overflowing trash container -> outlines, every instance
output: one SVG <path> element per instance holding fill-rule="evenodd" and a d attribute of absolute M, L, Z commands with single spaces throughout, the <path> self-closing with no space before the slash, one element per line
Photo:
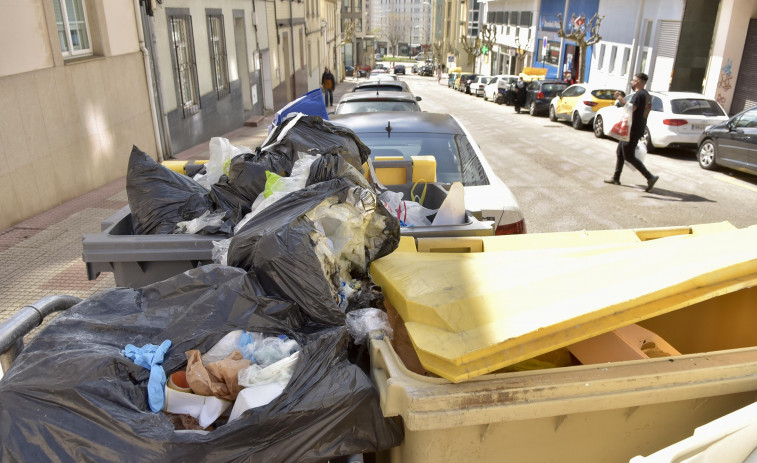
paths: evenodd
<path fill-rule="evenodd" d="M 90 279 L 105 271 L 114 271 L 117 285 L 65 310 L 20 350 L 0 382 L 0 455 L 12 461 L 148 461 L 323 461 L 366 452 L 392 462 L 471 461 L 622 461 L 654 452 L 689 436 L 696 427 L 757 400 L 757 287 L 757 226 L 739 230 L 727 223 L 661 228 L 495 236 L 454 204 L 459 222 L 444 230 L 424 223 L 401 228 L 411 209 L 425 221 L 449 206 L 456 187 L 438 189 L 427 173 L 427 202 L 414 203 L 418 181 L 404 166 L 376 164 L 410 180 L 377 190 L 367 147 L 350 131 L 317 117 L 291 114 L 272 129 L 267 140 L 255 150 L 233 147 L 224 139 L 211 140 L 211 159 L 198 165 L 160 165 L 134 146 L 126 181 L 130 205 L 102 223 L 103 232 L 84 236 L 84 258 Z M 5 346 L 5 326 L 0 326 L 0 345 Z M 428 160 L 418 159 L 415 167 L 429 168 Z"/>
<path fill-rule="evenodd" d="M 372 377 L 380 392 L 382 409 L 386 417 L 401 417 L 405 433 L 404 442 L 384 455 L 392 462 L 451 461 L 500 461 L 503 455 L 513 461 L 628 461 L 684 439 L 698 426 L 757 400 L 757 335 L 753 329 L 757 320 L 757 226 L 739 230 L 726 223 L 674 228 L 538 234 L 504 237 L 433 239 L 401 244 L 394 253 L 371 264 L 372 279 L 382 287 L 394 339 L 371 340 Z"/>

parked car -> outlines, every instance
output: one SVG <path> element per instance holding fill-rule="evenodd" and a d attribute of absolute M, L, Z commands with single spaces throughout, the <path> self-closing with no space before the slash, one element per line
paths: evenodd
<path fill-rule="evenodd" d="M 394 66 L 394 74 L 401 74 L 405 75 L 406 74 L 405 70 L 405 66 L 402 64 L 398 64 Z"/>
<path fill-rule="evenodd" d="M 476 96 L 483 96 L 484 92 L 484 88 L 492 77 L 490 76 L 478 76 L 470 83 L 470 93 Z"/>
<path fill-rule="evenodd" d="M 448 74 L 448 88 L 455 88 L 455 84 L 457 80 L 460 75 L 460 73 L 453 72 Z"/>
<path fill-rule="evenodd" d="M 564 82 L 559 80 L 537 80 L 528 84 L 527 89 L 527 94 L 525 106 L 529 111 L 530 115 L 535 116 L 548 113 L 550 102 L 556 95 L 566 89 L 569 85 Z"/>
<path fill-rule="evenodd" d="M 507 75 L 496 75 L 491 77 L 491 78 L 488 82 L 484 87 L 484 94 L 483 96 L 484 100 L 488 100 L 495 101 L 499 92 L 498 90 L 501 81 L 503 85 L 504 85 L 511 81 L 517 80 L 517 76 Z"/>
<path fill-rule="evenodd" d="M 419 61 L 423 61 L 425 59 L 425 55 L 422 53 L 418 53 L 414 58 L 414 60 Z"/>
<path fill-rule="evenodd" d="M 707 127 L 699 140 L 697 156 L 700 166 L 705 169 L 712 170 L 719 166 L 725 167 L 755 175 L 757 175 L 757 107 L 753 107 L 734 116 L 727 121 Z"/>
<path fill-rule="evenodd" d="M 375 92 L 382 91 L 391 91 L 406 92 L 410 93 L 410 89 L 404 81 L 379 78 L 377 79 L 373 79 L 358 83 L 353 89 L 353 92 L 358 92 L 371 91 Z"/>
<path fill-rule="evenodd" d="M 596 87 L 586 83 L 579 83 L 570 86 L 555 96 L 551 101 L 549 107 L 549 117 L 551 121 L 564 120 L 570 120 L 574 129 L 582 129 L 588 124 L 592 122 L 598 110 L 613 105 L 615 101 L 614 93 L 620 89 L 604 87 Z"/>
<path fill-rule="evenodd" d="M 346 66 L 345 69 L 345 75 L 348 76 L 354 76 L 355 72 L 355 68 L 352 66 Z"/>
<path fill-rule="evenodd" d="M 418 72 L 418 66 L 417 64 L 413 64 L 411 70 L 411 72 L 415 74 L 416 73 Z"/>
<path fill-rule="evenodd" d="M 351 128 L 371 150 L 371 157 L 386 155 L 398 155 L 407 159 L 416 155 L 433 155 L 437 162 L 437 181 L 448 186 L 454 182 L 461 182 L 464 187 L 466 209 L 481 221 L 491 221 L 495 234 L 517 234 L 526 232 L 524 216 L 513 194 L 492 170 L 479 147 L 465 127 L 452 115 L 422 112 L 393 112 L 389 113 L 372 113 L 368 115 L 337 115 L 331 118 L 331 122 Z"/>
<path fill-rule="evenodd" d="M 419 70 L 419 75 L 422 76 L 433 76 L 434 70 L 432 65 L 423 65 Z"/>
<path fill-rule="evenodd" d="M 728 120 L 727 114 L 715 100 L 707 98 L 703 94 L 684 92 L 649 92 L 652 97 L 652 108 L 649 114 L 643 140 L 649 153 L 656 148 L 662 148 L 675 146 L 690 147 L 698 147 L 699 139 L 707 126 L 719 124 Z M 594 135 L 598 137 L 608 135 L 612 127 L 619 121 L 624 110 L 621 104 L 616 104 L 598 110 L 594 123 Z M 633 94 L 629 94 L 625 99 L 629 101 Z"/>
<path fill-rule="evenodd" d="M 411 111 L 420 112 L 421 110 L 417 102 L 421 101 L 421 97 L 410 94 L 411 93 L 391 91 L 387 92 L 380 91 L 378 92 L 358 92 L 348 93 L 344 95 L 337 104 L 334 114 L 370 113 L 388 111 Z"/>
<path fill-rule="evenodd" d="M 479 75 L 470 73 L 470 74 L 463 73 L 460 78 L 458 82 L 456 89 L 467 94 L 471 93 L 470 89 L 470 85 L 472 81 Z"/>

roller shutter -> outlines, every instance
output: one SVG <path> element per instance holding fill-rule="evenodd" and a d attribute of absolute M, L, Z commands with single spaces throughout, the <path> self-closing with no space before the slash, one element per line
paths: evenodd
<path fill-rule="evenodd" d="M 675 21 L 661 20 L 659 23 L 659 29 L 655 46 L 656 54 L 652 79 L 650 89 L 657 91 L 669 91 L 672 75 L 681 28 L 681 21 Z"/>
<path fill-rule="evenodd" d="M 757 19 L 751 19 L 750 21 L 738 75 L 735 85 L 734 94 L 730 109 L 730 114 L 732 115 L 757 105 Z"/>

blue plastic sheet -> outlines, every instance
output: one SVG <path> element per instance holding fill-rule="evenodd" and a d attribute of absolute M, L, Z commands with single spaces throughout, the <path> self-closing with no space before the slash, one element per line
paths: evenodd
<path fill-rule="evenodd" d="M 278 127 L 288 114 L 298 112 L 310 116 L 321 116 L 325 121 L 329 119 L 322 91 L 318 88 L 310 91 L 304 95 L 292 101 L 276 113 L 273 120 L 273 125 Z"/>

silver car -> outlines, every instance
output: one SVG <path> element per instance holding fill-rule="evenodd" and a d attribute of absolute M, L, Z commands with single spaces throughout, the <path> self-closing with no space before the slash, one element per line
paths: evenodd
<path fill-rule="evenodd" d="M 371 150 L 371 157 L 386 155 L 409 160 L 411 156 L 430 155 L 436 157 L 436 181 L 444 188 L 449 188 L 453 182 L 461 182 L 464 188 L 465 207 L 476 220 L 486 224 L 489 234 L 518 234 L 527 232 L 523 214 L 514 196 L 509 189 L 494 173 L 477 144 L 463 125 L 452 115 L 422 112 L 385 112 L 368 114 L 338 115 L 331 118 L 331 122 L 352 129 Z"/>

